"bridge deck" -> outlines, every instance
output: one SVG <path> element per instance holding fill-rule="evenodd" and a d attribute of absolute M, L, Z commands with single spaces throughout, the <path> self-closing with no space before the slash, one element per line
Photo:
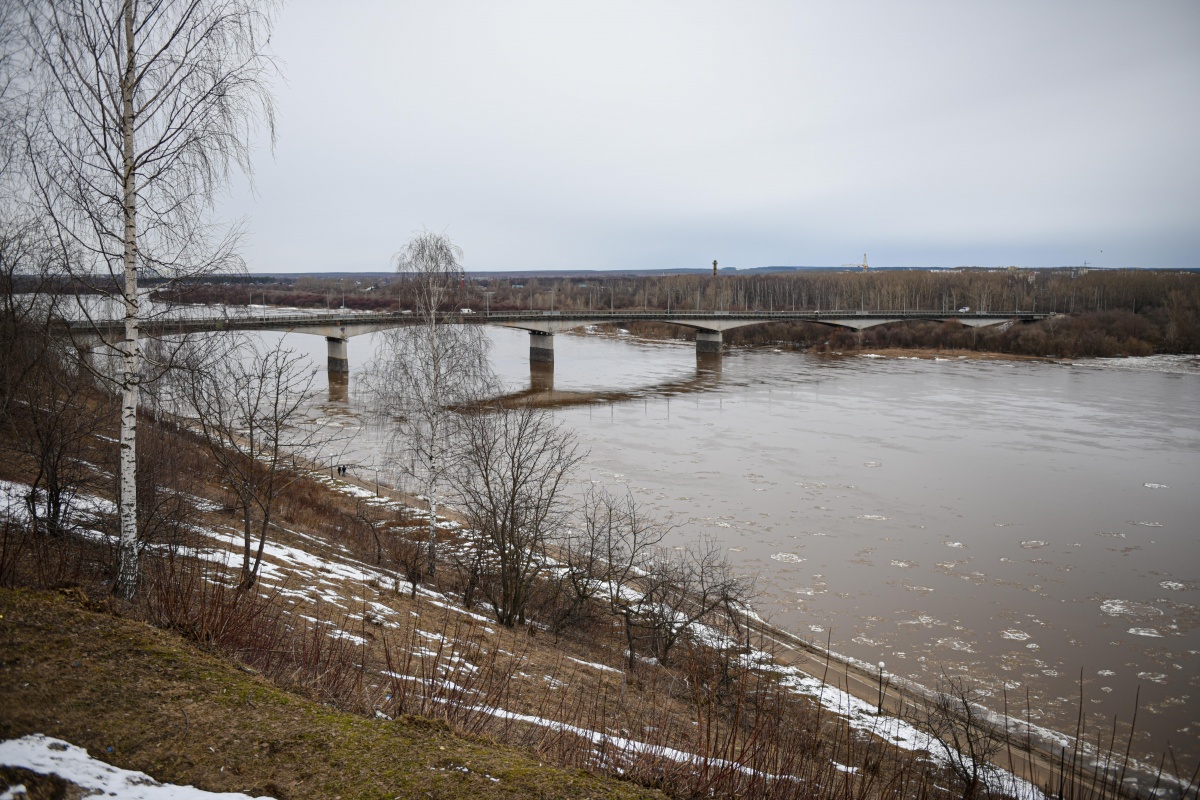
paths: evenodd
<path fill-rule="evenodd" d="M 517 327 L 540 327 L 547 324 L 655 321 L 679 324 L 703 329 L 705 321 L 715 328 L 740 326 L 768 322 L 814 322 L 835 325 L 869 320 L 876 323 L 911 320 L 945 321 L 955 319 L 968 324 L 987 321 L 993 324 L 1008 320 L 1030 321 L 1052 317 L 1054 313 L 1022 311 L 1002 312 L 977 312 L 850 310 L 779 311 L 560 311 L 445 313 L 440 320 L 450 324 L 493 324 Z M 292 331 L 354 327 L 368 327 L 373 330 L 412 324 L 421 318 L 401 312 L 356 312 L 341 310 L 308 314 L 275 314 L 192 317 L 180 315 L 165 315 L 143 320 L 139 326 L 144 333 L 158 334 L 261 330 Z M 73 331 L 108 336 L 120 335 L 124 329 L 123 320 L 116 319 L 104 321 L 74 321 L 66 323 Z"/>

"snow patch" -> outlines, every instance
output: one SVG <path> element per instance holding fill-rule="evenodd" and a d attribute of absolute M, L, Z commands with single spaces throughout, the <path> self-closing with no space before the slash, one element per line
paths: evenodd
<path fill-rule="evenodd" d="M 89 756 L 86 750 L 64 741 L 39 734 L 32 735 L 0 743 L 0 765 L 22 768 L 43 775 L 53 775 L 83 788 L 86 796 L 97 795 L 116 797 L 126 800 L 252 800 L 249 795 L 228 792 L 218 793 L 204 791 L 193 787 L 159 783 L 144 773 L 120 769 Z"/>

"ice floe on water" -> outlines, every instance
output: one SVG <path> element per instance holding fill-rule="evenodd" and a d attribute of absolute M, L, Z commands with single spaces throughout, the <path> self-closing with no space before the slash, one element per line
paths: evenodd
<path fill-rule="evenodd" d="M 867 461 L 863 462 L 863 466 L 869 468 L 878 468 L 882 466 L 881 462 L 877 461 Z"/>
<path fill-rule="evenodd" d="M 914 562 L 902 560 L 895 559 L 890 562 L 892 566 L 903 568 L 911 568 L 917 566 Z"/>
<path fill-rule="evenodd" d="M 949 548 L 965 548 L 966 546 L 963 542 L 953 541 L 947 541 L 942 543 Z"/>
<path fill-rule="evenodd" d="M 1129 371 L 1184 375 L 1200 375 L 1200 357 L 1193 355 L 1154 355 L 1139 357 L 1092 358 L 1084 360 L 1072 360 L 1067 363 L 1074 367 L 1102 368 Z"/>
<path fill-rule="evenodd" d="M 1162 673 L 1140 672 L 1137 675 L 1138 678 L 1152 682 L 1161 684 L 1166 682 L 1167 675 Z"/>
<path fill-rule="evenodd" d="M 1128 523 L 1129 525 L 1145 527 L 1159 528 L 1163 527 L 1161 523 L 1156 522 L 1136 521 L 1129 521 Z"/>
<path fill-rule="evenodd" d="M 1116 675 L 1115 671 L 1108 669 L 1104 669 L 1097 671 L 1097 675 L 1103 676 L 1107 677 Z"/>
<path fill-rule="evenodd" d="M 1144 483 L 1143 486 L 1149 489 L 1167 489 L 1171 487 L 1163 484 L 1155 483 Z"/>
<path fill-rule="evenodd" d="M 1019 630 L 1013 629 L 1002 631 L 1000 635 L 1003 639 L 1018 641 L 1024 641 L 1030 638 L 1029 634 Z"/>
<path fill-rule="evenodd" d="M 1130 628 L 1127 632 L 1135 635 L 1154 638 L 1162 638 L 1163 635 L 1157 629 L 1144 627 L 1136 627 L 1134 628 Z"/>
<path fill-rule="evenodd" d="M 1163 611 L 1156 607 L 1146 604 L 1117 599 L 1112 599 L 1101 602 L 1101 611 L 1111 616 L 1123 616 L 1138 619 L 1147 619 L 1164 615 Z"/>
<path fill-rule="evenodd" d="M 791 553 L 777 553 L 770 556 L 771 559 L 781 562 L 788 563 L 801 563 L 807 560 L 806 559 L 795 554 Z"/>
<path fill-rule="evenodd" d="M 1048 542 L 1041 540 L 1029 540 L 1020 542 L 1020 546 L 1025 549 L 1038 549 L 1047 546 Z"/>
<path fill-rule="evenodd" d="M 1184 591 L 1187 587 L 1184 583 L 1176 581 L 1167 580 L 1165 581 L 1161 581 L 1159 585 L 1164 589 L 1175 591 Z"/>
<path fill-rule="evenodd" d="M 252 800 L 247 794 L 228 792 L 217 793 L 204 791 L 193 787 L 160 783 L 144 773 L 117 768 L 92 757 L 82 748 L 61 740 L 38 734 L 33 734 L 22 738 L 0 742 L 0 765 L 25 769 L 41 775 L 53 775 L 83 789 L 83 796 L 97 795 L 121 798 L 125 800 Z M 4 796 L 13 797 L 24 797 L 26 792 L 9 791 Z"/>
<path fill-rule="evenodd" d="M 887 520 L 890 518 L 882 515 L 877 515 L 870 514 L 866 515 L 858 515 L 856 518 L 858 519 L 867 520 L 882 521 Z"/>

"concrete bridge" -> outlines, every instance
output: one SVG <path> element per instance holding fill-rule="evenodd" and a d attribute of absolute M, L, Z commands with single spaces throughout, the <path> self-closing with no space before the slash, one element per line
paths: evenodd
<path fill-rule="evenodd" d="M 488 324 L 524 330 L 530 333 L 530 363 L 550 366 L 554 361 L 554 334 L 593 325 L 639 321 L 655 321 L 694 329 L 698 356 L 720 355 L 724 331 L 741 327 L 778 322 L 806 322 L 859 331 L 892 322 L 913 320 L 945 322 L 952 320 L 973 327 L 1029 322 L 1054 316 L 1043 312 L 969 312 L 833 310 L 821 311 L 724 312 L 720 311 L 625 311 L 591 312 L 546 311 L 473 313 L 446 313 L 437 321 L 449 324 Z M 348 338 L 416 323 L 422 319 L 409 312 L 355 312 L 340 310 L 300 314 L 252 314 L 229 316 L 162 316 L 143 321 L 140 326 L 143 334 L 163 335 L 221 331 L 265 331 L 305 333 L 324 336 L 328 346 L 328 371 L 334 374 L 348 372 Z M 122 320 L 94 323 L 74 322 L 69 325 L 79 338 L 98 337 L 110 342 L 120 339 L 124 329 Z"/>

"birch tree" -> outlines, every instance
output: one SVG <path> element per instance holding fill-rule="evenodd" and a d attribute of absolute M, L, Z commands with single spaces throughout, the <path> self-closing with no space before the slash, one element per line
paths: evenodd
<path fill-rule="evenodd" d="M 460 260 L 463 254 L 445 235 L 423 232 L 413 237 L 397 257 L 402 305 L 411 305 L 413 324 L 385 332 L 367 376 L 375 407 L 384 424 L 395 430 L 389 445 L 389 458 L 399 470 L 423 483 L 428 510 L 427 575 L 437 574 L 436 515 L 451 468 L 459 409 L 475 404 L 494 390 L 495 380 L 488 359 L 490 344 L 479 325 L 454 324 L 464 276 Z"/>
<path fill-rule="evenodd" d="M 275 70 L 267 48 L 273 12 L 268 0 L 22 0 L 23 49 L 29 62 L 24 134 L 25 171 L 34 195 L 64 252 L 71 252 L 73 280 L 112 300 L 124 318 L 124 332 L 116 348 L 119 365 L 111 379 L 121 399 L 119 449 L 119 564 L 114 590 L 127 599 L 135 594 L 138 580 L 136 438 L 139 391 L 149 365 L 143 362 L 139 331 L 147 310 L 139 300 L 139 276 L 173 279 L 241 266 L 235 251 L 237 227 L 220 228 L 209 222 L 216 193 L 237 169 L 250 174 L 250 142 L 262 124 L 273 142 L 273 107 L 266 83 Z M 85 314 L 103 308 L 80 305 Z"/>

